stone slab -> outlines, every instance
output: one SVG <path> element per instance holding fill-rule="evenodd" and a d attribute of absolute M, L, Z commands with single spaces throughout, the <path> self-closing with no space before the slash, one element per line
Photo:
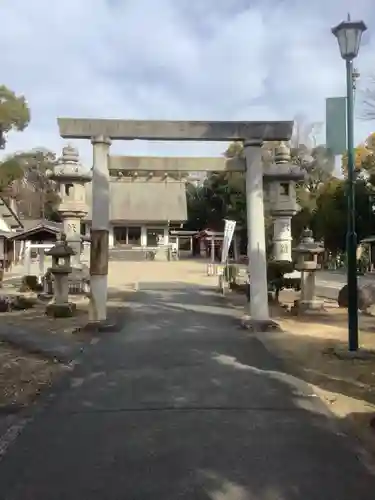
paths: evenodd
<path fill-rule="evenodd" d="M 51 303 L 47 305 L 46 310 L 46 314 L 49 316 L 57 318 L 61 318 L 72 317 L 74 314 L 76 310 L 76 304 L 74 303 L 67 303 L 59 304 L 55 303 Z"/>
<path fill-rule="evenodd" d="M 349 360 L 374 361 L 375 359 L 375 351 L 368 349 L 360 348 L 355 351 L 349 351 L 348 347 L 335 346 L 333 350 L 333 354 L 341 360 Z"/>
<path fill-rule="evenodd" d="M 303 313 L 316 312 L 321 311 L 324 307 L 324 301 L 319 299 L 315 299 L 311 300 L 298 300 L 296 305 L 299 312 Z"/>
<path fill-rule="evenodd" d="M 90 139 L 96 136 L 105 136 L 115 140 L 135 140 L 196 141 L 227 141 L 251 139 L 266 141 L 285 141 L 291 138 L 293 126 L 293 121 L 261 121 L 255 122 L 225 121 L 173 121 L 139 120 L 99 119 L 92 119 L 63 117 L 58 119 L 58 124 L 61 137 L 68 139 Z"/>
<path fill-rule="evenodd" d="M 248 330 L 251 332 L 264 332 L 277 331 L 281 331 L 281 329 L 277 322 L 271 319 L 267 320 L 255 320 L 247 315 L 243 315 L 240 321 L 240 325 L 242 329 Z"/>

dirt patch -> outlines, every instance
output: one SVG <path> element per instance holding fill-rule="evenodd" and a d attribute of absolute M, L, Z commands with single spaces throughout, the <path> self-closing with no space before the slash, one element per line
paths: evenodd
<path fill-rule="evenodd" d="M 81 327 L 88 323 L 89 298 L 85 297 L 71 297 L 71 300 L 76 303 L 77 308 L 75 313 L 72 317 L 60 318 L 49 317 L 45 314 L 47 302 L 39 301 L 30 309 L 0 313 L 0 330 L 6 328 L 15 328 L 24 329 L 39 334 L 44 333 L 49 336 L 56 335 L 66 337 L 72 340 L 78 335 L 72 336 L 72 333 L 79 332 Z M 124 313 L 124 309 L 128 306 L 128 302 L 132 294 L 132 290 L 117 290 L 109 292 L 108 301 L 108 316 L 118 316 Z"/>
<path fill-rule="evenodd" d="M 335 301 L 324 301 L 324 310 L 308 315 L 295 316 L 288 312 L 298 295 L 291 291 L 284 291 L 279 295 L 282 306 L 270 305 L 271 317 L 283 328 L 281 332 L 260 333 L 258 337 L 268 349 L 282 360 L 285 371 L 313 386 L 314 391 L 336 416 L 349 424 L 362 441 L 370 444 L 371 451 L 375 453 L 375 355 L 366 359 L 342 359 L 336 353 L 347 351 L 348 342 L 347 311 L 339 308 Z M 375 352 L 375 317 L 359 313 L 359 338 L 361 348 Z M 245 297 L 236 293 L 229 293 L 226 302 L 229 307 L 240 307 L 244 311 L 247 306 Z"/>
<path fill-rule="evenodd" d="M 4 342 L 0 342 L 0 412 L 26 406 L 33 402 L 38 395 L 56 379 L 67 367 L 55 361 L 36 355 L 27 353 Z M 37 303 L 33 308 L 25 310 L 0 313 L 0 330 L 10 332 L 19 330 L 39 336 L 54 337 L 57 344 L 60 339 L 81 345 L 84 341 L 91 340 L 91 335 L 80 330 L 88 322 L 88 308 L 89 302 L 87 298 L 75 300 L 77 304 L 76 314 L 69 318 L 51 318 L 45 314 L 46 303 Z M 109 295 L 108 308 L 108 316 L 113 317 L 120 321 L 124 314 L 124 310 L 127 306 L 127 301 L 130 295 L 128 291 L 119 291 L 113 296 Z"/>
<path fill-rule="evenodd" d="M 289 373 L 314 386 L 315 391 L 336 416 L 349 422 L 361 438 L 371 443 L 371 449 L 375 451 L 375 434 L 370 426 L 375 414 L 375 356 L 364 359 L 342 359 L 337 353 L 347 351 L 348 340 L 347 311 L 339 308 L 333 301 L 326 301 L 324 305 L 325 310 L 308 315 L 293 316 L 283 308 L 275 306 L 271 307 L 272 317 L 277 320 L 283 331 L 279 333 L 259 336 L 266 346 L 283 360 L 285 368 Z M 359 314 L 359 336 L 361 348 L 375 352 L 375 318 Z M 292 293 L 288 292 L 281 296 L 281 301 L 289 307 L 295 297 Z"/>
<path fill-rule="evenodd" d="M 20 348 L 13 347 L 4 342 L 0 342 L 0 411 L 16 409 L 30 405 L 44 389 L 50 386 L 53 382 L 66 368 L 58 362 L 25 352 Z M 76 342 L 72 332 L 87 320 L 87 315 L 83 307 L 79 310 L 77 316 L 70 318 L 60 318 L 56 319 L 45 316 L 45 304 L 37 304 L 31 309 L 0 314 L 0 329 L 6 329 L 10 332 L 14 330 L 23 330 L 31 334 L 61 337 L 68 337 Z"/>
<path fill-rule="evenodd" d="M 279 344 L 288 360 L 294 358 L 299 364 L 309 382 L 316 384 L 327 390 L 335 390 L 347 396 L 364 400 L 375 405 L 375 356 L 364 359 L 341 359 L 335 354 L 339 351 L 346 351 L 348 342 L 347 311 L 339 308 L 333 301 L 326 301 L 323 311 L 305 315 L 294 316 L 281 308 L 271 307 L 272 317 L 276 319 L 284 331 L 275 338 L 274 343 Z M 375 318 L 361 314 L 359 314 L 359 338 L 361 348 L 375 352 Z M 283 302 L 287 303 L 285 296 Z"/>
<path fill-rule="evenodd" d="M 10 410 L 27 406 L 35 400 L 42 390 L 51 385 L 52 381 L 64 370 L 64 366 L 50 359 L 25 352 L 21 349 L 10 345 L 5 342 L 0 342 L 0 410 Z M 71 318 L 60 318 L 56 319 L 48 317 L 45 313 L 45 304 L 36 304 L 32 309 L 0 313 L 0 330 L 9 332 L 21 330 L 31 334 L 61 337 L 68 337 L 75 342 L 72 332 L 86 320 L 87 316 L 84 306 L 79 309 L 77 315 Z"/>
<path fill-rule="evenodd" d="M 14 311 L 0 314 L 0 328 L 4 329 L 5 327 L 26 329 L 31 332 L 35 332 L 39 333 L 44 332 L 49 335 L 71 335 L 72 331 L 86 321 L 87 323 L 87 305 L 83 303 L 78 306 L 76 315 L 69 318 L 51 318 L 45 314 L 46 304 L 37 304 L 31 309 L 20 311 Z"/>
<path fill-rule="evenodd" d="M 0 342 L 0 411 L 6 407 L 7 409 L 23 407 L 27 406 L 32 403 L 42 390 L 51 385 L 53 381 L 65 368 L 61 365 L 34 355 L 27 354 Z"/>

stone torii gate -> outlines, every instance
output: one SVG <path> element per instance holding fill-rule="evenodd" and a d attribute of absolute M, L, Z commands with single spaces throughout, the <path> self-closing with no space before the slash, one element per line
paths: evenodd
<path fill-rule="evenodd" d="M 151 121 L 131 120 L 57 118 L 61 138 L 70 139 L 89 139 L 93 145 L 93 173 L 92 182 L 93 194 L 90 267 L 91 291 L 89 322 L 98 323 L 106 322 L 107 316 L 108 237 L 109 233 L 109 151 L 111 140 L 206 141 L 243 141 L 246 167 L 246 191 L 249 269 L 251 277 L 251 286 L 250 309 L 252 320 L 258 323 L 269 323 L 266 253 L 264 221 L 263 176 L 261 149 L 263 141 L 288 141 L 292 135 L 293 121 L 262 122 Z M 111 161 L 111 168 L 115 168 L 116 156 Z M 214 170 L 223 170 L 216 166 Z M 218 165 L 223 162 L 218 158 Z M 164 163 L 163 170 L 167 169 Z"/>
<path fill-rule="evenodd" d="M 267 165 L 263 172 L 263 184 L 267 187 L 264 191 L 266 194 L 264 202 L 274 221 L 273 234 L 273 258 L 278 261 L 292 261 L 291 234 L 291 219 L 298 212 L 299 208 L 296 198 L 295 185 L 305 178 L 305 173 L 300 167 L 291 163 L 290 148 L 282 143 L 275 149 L 273 162 Z M 227 159 L 223 157 L 163 157 L 141 156 L 120 156 L 109 156 L 110 171 L 118 174 L 126 172 L 131 175 L 137 176 L 139 172 L 148 174 L 148 179 L 154 175 L 162 173 L 161 182 L 168 179 L 168 173 L 179 174 L 182 179 L 188 172 L 246 172 L 246 161 L 242 158 L 235 158 Z"/>

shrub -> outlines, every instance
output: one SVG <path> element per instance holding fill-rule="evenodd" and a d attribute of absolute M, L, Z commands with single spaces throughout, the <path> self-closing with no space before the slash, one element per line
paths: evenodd
<path fill-rule="evenodd" d="M 290 273 L 294 272 L 294 263 L 287 261 L 280 261 L 270 260 L 267 264 L 267 276 L 268 290 L 275 293 L 275 299 L 278 300 L 279 294 L 282 289 L 287 288 L 293 288 L 299 291 L 300 287 L 300 279 L 285 278 L 284 275 Z"/>
<path fill-rule="evenodd" d="M 29 290 L 37 292 L 43 290 L 42 284 L 41 286 L 38 281 L 38 277 L 34 275 L 25 275 L 22 279 L 21 291 L 29 291 Z"/>

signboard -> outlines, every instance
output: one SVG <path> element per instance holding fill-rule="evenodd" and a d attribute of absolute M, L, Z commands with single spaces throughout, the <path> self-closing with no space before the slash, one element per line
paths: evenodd
<path fill-rule="evenodd" d="M 347 148 L 347 122 L 346 118 L 347 116 L 346 97 L 334 97 L 326 99 L 326 147 L 330 150 L 333 155 L 341 155 L 345 153 Z"/>
<path fill-rule="evenodd" d="M 225 224 L 223 242 L 222 252 L 221 259 L 221 263 L 225 263 L 227 261 L 228 257 L 229 250 L 233 237 L 236 224 L 236 221 L 229 220 L 225 220 Z"/>

